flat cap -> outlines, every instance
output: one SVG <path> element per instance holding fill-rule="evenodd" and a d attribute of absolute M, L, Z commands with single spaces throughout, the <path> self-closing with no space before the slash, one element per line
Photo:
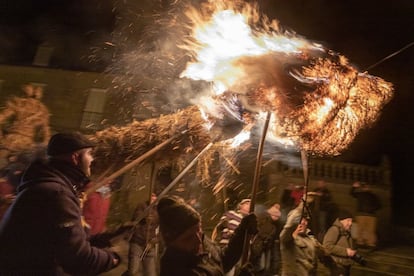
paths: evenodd
<path fill-rule="evenodd" d="M 64 154 L 68 154 L 84 148 L 91 148 L 95 147 L 94 143 L 87 139 L 85 136 L 78 132 L 74 132 L 72 133 L 58 133 L 52 136 L 49 141 L 47 148 L 47 154 L 50 156 L 56 156 Z"/>

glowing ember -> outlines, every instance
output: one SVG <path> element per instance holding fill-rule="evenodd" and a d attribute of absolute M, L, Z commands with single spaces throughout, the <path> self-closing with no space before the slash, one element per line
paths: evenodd
<path fill-rule="evenodd" d="M 349 145 L 361 128 L 368 126 L 376 120 L 382 108 L 392 98 L 393 90 L 391 83 L 365 73 L 361 73 L 348 62 L 346 58 L 302 38 L 281 31 L 276 21 L 270 22 L 266 17 L 260 16 L 256 8 L 247 4 L 235 4 L 211 0 L 203 9 L 191 9 L 186 13 L 192 23 L 191 30 L 191 37 L 183 47 L 191 52 L 193 58 L 181 76 L 197 80 L 205 80 L 213 83 L 214 93 L 218 94 L 229 91 L 240 96 L 244 108 L 253 113 L 268 111 L 273 112 L 271 130 L 273 137 L 286 144 L 291 144 L 303 150 L 322 155 L 337 155 Z"/>

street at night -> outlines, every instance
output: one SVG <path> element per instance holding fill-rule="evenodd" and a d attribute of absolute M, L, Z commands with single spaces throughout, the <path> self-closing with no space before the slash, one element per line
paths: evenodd
<path fill-rule="evenodd" d="M 414 167 L 414 108 L 412 69 L 414 60 L 414 5 L 409 1 L 357 1 L 335 2 L 323 0 L 227 1 L 160 0 L 130 1 L 17 1 L 4 0 L 0 5 L 0 247 L 0 275 L 133 275 L 225 275 L 272 275 L 337 275 L 409 275 L 414 272 L 410 257 L 413 253 L 414 217 L 411 206 L 414 188 L 411 184 Z M 314 263 L 302 260 L 307 253 Z M 320 254 L 329 255 L 329 266 Z M 45 214 L 37 223 L 37 213 Z"/>

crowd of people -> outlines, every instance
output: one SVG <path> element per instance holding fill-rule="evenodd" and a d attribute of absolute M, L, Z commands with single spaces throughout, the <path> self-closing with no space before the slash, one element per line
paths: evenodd
<path fill-rule="evenodd" d="M 240 199 L 235 209 L 223 213 L 211 236 L 205 235 L 200 214 L 194 207 L 194 203 L 172 195 L 159 198 L 152 192 L 149 201 L 138 204 L 132 218 L 133 223 L 128 236 L 129 245 L 127 270 L 122 275 L 160 275 L 164 276 L 201 275 L 316 275 L 319 262 L 325 264 L 333 275 L 350 275 L 350 269 L 354 261 L 364 265 L 356 249 L 363 248 L 375 249 L 377 245 L 376 226 L 376 212 L 382 207 L 379 199 L 365 183 L 354 182 L 349 194 L 357 200 L 355 216 L 345 209 L 336 206 L 326 183 L 320 180 L 313 191 L 307 192 L 304 186 L 288 185 L 279 202 L 275 202 L 251 212 L 251 198 Z M 84 136 L 79 133 L 58 133 L 51 137 L 47 146 L 47 158 L 36 160 L 26 167 L 7 173 L 0 183 L 1 200 L 10 199 L 0 223 L 0 275 L 97 275 L 117 267 L 121 260 L 119 254 L 113 250 L 109 242 L 100 247 L 93 239 L 106 232 L 106 220 L 110 207 L 111 183 L 106 183 L 90 193 L 85 203 L 80 200 L 83 191 L 94 184 L 90 181 L 93 144 Z M 355 217 L 358 235 L 354 238 L 350 232 Z"/>

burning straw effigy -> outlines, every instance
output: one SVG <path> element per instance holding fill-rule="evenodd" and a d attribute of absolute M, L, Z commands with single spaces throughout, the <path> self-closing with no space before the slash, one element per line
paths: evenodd
<path fill-rule="evenodd" d="M 268 131 L 277 140 L 284 144 L 288 144 L 299 150 L 303 150 L 316 155 L 338 155 L 353 141 L 359 130 L 374 124 L 384 105 L 390 101 L 393 95 L 392 84 L 365 72 L 361 72 L 343 56 L 325 48 L 321 45 L 307 40 L 291 32 L 284 31 L 277 21 L 261 16 L 255 6 L 240 2 L 210 1 L 201 9 L 190 8 L 187 14 L 191 22 L 191 34 L 184 47 L 192 53 L 192 59 L 181 76 L 197 80 L 204 80 L 214 83 L 214 87 L 219 87 L 214 92 L 220 94 L 224 91 L 231 91 L 242 99 L 244 108 L 256 113 L 272 112 L 274 115 Z"/>
<path fill-rule="evenodd" d="M 378 117 L 384 105 L 389 102 L 393 94 L 392 84 L 365 72 L 361 72 L 343 56 L 290 32 L 283 31 L 278 22 L 260 15 L 255 6 L 239 1 L 235 4 L 229 1 L 209 1 L 200 8 L 189 7 L 185 12 L 187 19 L 188 34 L 178 43 L 181 51 L 185 51 L 190 59 L 180 77 L 197 81 L 204 81 L 212 84 L 210 94 L 213 103 L 220 99 L 226 103 L 225 108 L 229 114 L 249 114 L 248 122 L 238 117 L 248 129 L 252 129 L 252 125 L 261 125 L 260 116 L 267 112 L 272 113 L 268 136 L 279 143 L 311 154 L 323 156 L 339 155 L 354 139 L 360 130 L 373 124 Z M 123 127 L 112 127 L 96 133 L 93 138 L 98 144 L 95 155 L 98 160 L 99 172 L 106 169 L 115 170 L 180 131 L 188 129 L 188 133 L 179 137 L 152 157 L 153 160 L 179 163 L 187 159 L 187 153 L 196 153 L 213 140 L 216 144 L 200 162 L 197 170 L 206 177 L 213 158 L 213 153 L 219 151 L 227 163 L 229 169 L 237 172 L 237 165 L 230 153 L 237 154 L 238 146 L 233 147 L 212 137 L 205 125 L 204 115 L 208 114 L 220 126 L 220 116 L 213 116 L 215 111 L 205 102 L 198 107 L 193 106 L 176 113 L 140 122 L 135 122 Z M 222 130 L 230 128 L 224 123 Z M 227 100 L 235 96 L 235 101 Z"/>
<path fill-rule="evenodd" d="M 119 127 L 114 126 L 97 132 L 90 137 L 97 145 L 94 151 L 94 156 L 97 161 L 94 169 L 97 174 L 110 173 L 118 169 L 127 164 L 154 147 L 173 136 L 183 131 L 187 131 L 183 134 L 178 136 L 168 145 L 161 149 L 146 161 L 155 161 L 170 164 L 173 162 L 178 163 L 184 163 L 187 159 L 207 145 L 211 140 L 209 133 L 205 126 L 205 120 L 203 119 L 199 110 L 196 106 L 191 106 L 176 113 L 162 116 L 142 121 L 134 121 L 127 125 Z"/>

